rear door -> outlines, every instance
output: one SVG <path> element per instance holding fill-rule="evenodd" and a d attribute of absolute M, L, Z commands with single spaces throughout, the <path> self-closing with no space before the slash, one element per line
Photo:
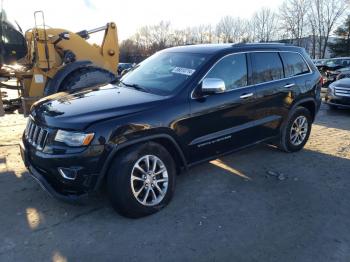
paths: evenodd
<path fill-rule="evenodd" d="M 287 108 L 285 105 L 289 103 L 292 98 L 290 95 L 290 89 L 294 87 L 295 83 L 293 79 L 285 79 L 283 64 L 279 52 L 273 51 L 265 51 L 263 52 L 252 52 L 250 55 L 251 58 L 253 71 L 252 76 L 252 82 L 254 83 L 256 92 L 256 117 L 261 123 L 257 128 L 257 132 L 256 134 L 260 140 L 270 137 L 278 135 L 280 125 L 284 116 L 288 113 Z"/>
<path fill-rule="evenodd" d="M 296 95 L 300 92 L 304 92 L 310 85 L 310 81 L 308 76 L 311 71 L 308 65 L 302 56 L 302 55 L 296 52 L 279 52 L 282 59 L 284 67 L 285 75 L 286 78 L 290 79 L 289 82 L 294 84 L 293 86 L 289 86 L 285 91 L 288 91 L 293 98 Z"/>

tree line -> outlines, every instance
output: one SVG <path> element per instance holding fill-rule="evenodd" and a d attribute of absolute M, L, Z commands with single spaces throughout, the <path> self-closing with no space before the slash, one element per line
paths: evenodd
<path fill-rule="evenodd" d="M 121 42 L 120 47 L 120 61 L 125 62 L 138 62 L 158 51 L 168 47 L 183 45 L 213 43 L 233 43 L 256 42 L 269 42 L 289 39 L 292 43 L 299 46 L 303 46 L 303 38 L 310 37 L 312 46 L 310 54 L 312 58 L 325 58 L 327 46 L 336 51 L 329 42 L 329 39 L 335 29 L 343 19 L 346 11 L 350 4 L 350 0 L 284 0 L 280 7 L 275 11 L 269 8 L 263 8 L 254 13 L 250 19 L 244 19 L 239 17 L 229 16 L 222 17 L 216 25 L 204 24 L 180 29 L 172 27 L 170 21 L 162 21 L 155 25 L 149 25 L 139 28 L 135 34 L 129 38 Z M 346 38 L 347 25 L 343 25 L 342 29 L 339 28 L 334 32 L 340 37 Z M 350 25 L 350 19 L 346 20 Z"/>

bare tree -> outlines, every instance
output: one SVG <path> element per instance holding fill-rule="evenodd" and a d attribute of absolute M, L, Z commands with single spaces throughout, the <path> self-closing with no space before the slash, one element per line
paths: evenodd
<path fill-rule="evenodd" d="M 309 29 L 311 34 L 312 40 L 312 46 L 311 57 L 315 59 L 316 57 L 316 53 L 317 35 L 317 21 L 316 21 L 314 16 L 309 15 L 309 20 L 308 18 L 309 24 Z"/>
<path fill-rule="evenodd" d="M 271 9 L 267 8 L 262 8 L 262 9 L 255 13 L 252 18 L 253 40 L 253 41 L 264 42 L 268 42 L 273 40 L 277 32 L 278 28 L 277 23 L 278 25 L 278 18 L 276 14 Z"/>
<path fill-rule="evenodd" d="M 157 48 L 163 49 L 163 48 L 167 47 L 169 37 L 168 39 L 168 37 L 170 34 L 170 22 L 168 21 L 161 21 L 160 23 L 151 27 L 151 32 L 153 43 L 157 45 Z"/>
<path fill-rule="evenodd" d="M 226 43 L 232 42 L 236 42 L 236 43 L 241 41 L 243 37 L 243 29 L 242 25 L 245 21 L 240 18 L 229 16 L 225 16 L 220 20 L 216 27 L 216 34 L 219 39 L 219 41 Z"/>
<path fill-rule="evenodd" d="M 306 30 L 305 30 L 307 22 L 308 11 L 310 4 L 310 0 L 285 0 L 281 6 L 279 12 L 280 20 L 282 24 L 281 30 L 285 31 L 285 35 L 289 35 L 290 38 L 295 39 L 298 46 L 301 46 L 301 40 L 304 35 Z"/>
<path fill-rule="evenodd" d="M 186 44 L 185 42 L 186 40 L 186 34 L 185 30 L 177 29 L 175 30 L 174 30 L 172 35 L 169 37 L 171 38 L 170 42 L 170 46 L 178 46 Z"/>
<path fill-rule="evenodd" d="M 341 18 L 344 13 L 349 5 L 349 0 L 311 0 L 310 16 L 312 16 L 312 20 L 314 23 L 316 33 L 317 31 L 318 52 L 320 58 L 324 58 L 326 51 L 330 35 L 334 29 L 339 18 Z"/>

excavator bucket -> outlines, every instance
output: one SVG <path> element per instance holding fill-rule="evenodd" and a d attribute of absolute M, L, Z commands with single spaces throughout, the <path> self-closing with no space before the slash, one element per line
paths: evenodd
<path fill-rule="evenodd" d="M 7 19 L 5 11 L 1 11 L 0 14 L 0 66 L 5 64 L 9 65 L 14 63 L 25 56 L 27 53 L 27 46 L 26 41 L 22 33 L 16 29 L 16 27 L 10 23 Z"/>

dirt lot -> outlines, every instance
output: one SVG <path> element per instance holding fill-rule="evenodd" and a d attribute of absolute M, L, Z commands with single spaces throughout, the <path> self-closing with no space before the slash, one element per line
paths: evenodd
<path fill-rule="evenodd" d="M 0 261 L 141 261 L 228 261 L 350 261 L 350 111 L 330 111 L 323 105 L 313 128 L 311 139 L 303 151 L 293 154 L 287 154 L 266 146 L 249 149 L 196 167 L 178 177 L 176 194 L 171 204 L 161 212 L 146 218 L 135 220 L 123 218 L 112 210 L 104 194 L 91 200 L 86 206 L 74 206 L 51 199 L 28 175 L 19 156 L 18 142 L 26 121 L 20 115 L 8 115 L 0 119 Z"/>

